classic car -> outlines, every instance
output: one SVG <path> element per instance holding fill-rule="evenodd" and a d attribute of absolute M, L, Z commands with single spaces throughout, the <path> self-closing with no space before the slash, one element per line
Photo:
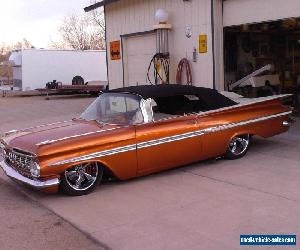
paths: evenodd
<path fill-rule="evenodd" d="M 80 117 L 71 120 L 7 132 L 3 137 L 0 144 L 3 157 L 1 164 L 2 168 L 7 175 L 18 182 L 49 192 L 62 191 L 69 195 L 82 195 L 90 193 L 104 178 L 115 178 L 123 180 L 141 176 L 210 158 L 221 156 L 228 159 L 237 159 L 245 155 L 249 147 L 251 136 L 269 137 L 288 131 L 291 111 L 291 107 L 284 105 L 282 101 L 286 96 L 282 95 L 252 99 L 238 103 L 211 89 L 191 86 L 173 85 L 145 85 L 121 88 L 104 92 L 84 111 Z"/>

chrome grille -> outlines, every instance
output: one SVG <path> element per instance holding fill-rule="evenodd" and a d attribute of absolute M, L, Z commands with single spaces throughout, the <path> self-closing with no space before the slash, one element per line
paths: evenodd
<path fill-rule="evenodd" d="M 28 173 L 29 175 L 30 173 L 30 165 L 34 158 L 35 157 L 31 154 L 17 149 L 7 150 L 6 148 L 5 153 L 5 158 L 8 163 L 10 163 L 10 166 L 17 170 L 18 171 L 24 174 Z"/>

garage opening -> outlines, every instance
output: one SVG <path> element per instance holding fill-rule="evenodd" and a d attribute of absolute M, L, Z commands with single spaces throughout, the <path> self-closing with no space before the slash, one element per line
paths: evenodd
<path fill-rule="evenodd" d="M 124 36 L 122 39 L 123 47 L 123 58 L 124 86 L 138 85 L 142 85 L 146 84 L 146 74 L 149 63 L 151 59 L 156 52 L 156 40 L 154 31 L 149 33 L 134 35 L 136 34 Z"/>
<path fill-rule="evenodd" d="M 234 88 L 233 91 L 237 92 L 247 97 L 268 96 L 268 95 L 286 93 L 299 93 L 300 85 L 300 18 L 290 18 L 276 21 L 225 27 L 224 30 L 224 53 L 225 75 L 225 89 L 231 89 L 232 84 L 252 73 L 258 71 L 254 75 Z M 264 67 L 268 70 L 258 70 Z M 298 98 L 293 101 L 298 102 Z"/>

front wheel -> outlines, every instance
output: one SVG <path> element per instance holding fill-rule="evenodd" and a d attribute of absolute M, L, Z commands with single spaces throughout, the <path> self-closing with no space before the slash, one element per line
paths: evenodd
<path fill-rule="evenodd" d="M 228 159 L 232 160 L 237 159 L 242 157 L 246 154 L 250 144 L 250 135 L 248 134 L 246 135 L 240 135 L 233 138 L 231 140 L 228 146 L 228 148 L 225 154 L 225 158 Z"/>
<path fill-rule="evenodd" d="M 61 177 L 61 182 L 60 187 L 62 191 L 66 194 L 74 196 L 86 195 L 93 191 L 95 188 L 101 181 L 103 173 L 103 168 L 99 163 L 95 162 L 88 162 L 90 163 L 85 163 L 74 166 L 64 171 Z"/>

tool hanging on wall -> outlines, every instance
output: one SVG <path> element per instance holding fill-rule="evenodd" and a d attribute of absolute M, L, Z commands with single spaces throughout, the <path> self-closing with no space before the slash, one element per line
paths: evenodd
<path fill-rule="evenodd" d="M 167 23 L 168 17 L 168 13 L 162 9 L 158 9 L 156 12 L 155 17 L 159 24 L 154 25 L 153 28 L 156 33 L 156 54 L 152 58 L 149 65 L 147 73 L 147 77 L 146 81 L 152 84 L 161 84 L 170 83 L 169 74 L 170 57 L 169 48 L 169 30 L 171 29 L 171 25 Z M 153 68 L 153 78 L 151 81 L 151 75 L 150 73 Z"/>
<path fill-rule="evenodd" d="M 158 53 L 154 55 L 150 62 L 147 73 L 147 83 L 158 85 L 156 84 L 162 84 L 169 83 L 169 66 L 170 62 L 169 55 L 164 55 L 160 53 Z M 152 81 L 151 80 L 150 72 L 153 67 L 153 76 L 154 82 Z"/>
<path fill-rule="evenodd" d="M 179 63 L 178 65 L 176 77 L 176 83 L 179 84 L 183 84 L 182 78 L 183 74 L 183 70 L 185 67 L 186 71 L 186 78 L 187 82 L 186 85 L 192 85 L 192 74 L 191 67 L 190 63 L 187 58 L 183 58 Z"/>

